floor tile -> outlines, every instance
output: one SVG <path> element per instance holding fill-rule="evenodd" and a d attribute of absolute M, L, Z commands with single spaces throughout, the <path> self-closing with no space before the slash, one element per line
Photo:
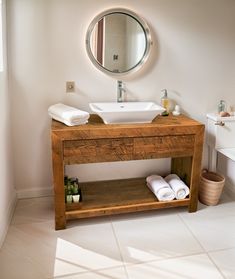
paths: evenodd
<path fill-rule="evenodd" d="M 26 199 L 18 200 L 14 215 L 12 220 L 12 224 L 22 224 L 36 222 L 43 222 L 51 220 L 55 219 L 54 218 L 54 198 L 52 197 L 44 197 L 40 198 Z"/>
<path fill-rule="evenodd" d="M 195 215 L 201 215 L 199 214 L 206 215 L 204 214 L 208 215 L 210 214 L 215 215 L 215 213 L 222 216 L 227 213 L 230 212 L 230 214 L 235 215 L 235 201 L 225 193 L 223 193 L 219 202 L 218 205 L 214 206 L 209 206 L 202 204 L 199 200 L 197 211 L 192 213 L 188 213 L 188 212 L 184 207 L 180 208 L 178 208 L 179 213 L 181 213 L 189 217 Z"/>
<path fill-rule="evenodd" d="M 14 251 L 10 251 L 3 249 L 1 249 L 0 254 L 0 278 L 3 279 L 46 279 L 38 268 L 39 267 L 32 262 L 31 262 L 30 258 L 22 253 L 20 257 L 17 253 L 15 255 Z"/>
<path fill-rule="evenodd" d="M 233 264 L 235 260 L 235 201 L 223 194 L 219 204 L 215 206 L 207 206 L 199 203 L 198 211 L 194 213 L 188 213 L 187 208 L 175 208 L 135 213 L 109 217 L 102 217 L 69 221 L 65 230 L 54 231 L 54 219 L 53 198 L 49 197 L 20 200 L 17 205 L 13 220 L 4 243 L 0 251 L 0 279 L 53 279 L 88 279 L 93 278 L 102 279 L 125 279 L 152 278 L 171 279 L 194 278 L 219 279 L 223 278 L 230 279 L 235 278 L 235 269 Z"/>
<path fill-rule="evenodd" d="M 41 268 L 44 275 L 48 277 L 57 276 L 65 276 L 71 274 L 82 272 L 88 272 L 99 269 L 121 266 L 123 265 L 120 254 L 111 224 L 108 218 L 97 221 L 93 220 L 77 223 L 77 226 L 68 227 L 66 230 L 54 231 L 54 222 L 50 222 L 13 225 L 11 226 L 4 244 L 5 249 L 14 250 L 16 254 L 20 257 L 22 253 L 28 256 L 34 264 Z"/>
<path fill-rule="evenodd" d="M 203 204 L 199 202 L 198 205 L 198 211 L 195 213 L 200 214 L 210 214 L 214 215 L 215 214 L 224 216 L 223 215 L 228 213 L 232 215 L 235 215 L 235 204 L 234 200 L 225 193 L 223 193 L 218 204 L 214 206 L 208 206 Z"/>
<path fill-rule="evenodd" d="M 61 277 L 54 277 L 54 279 L 58 278 L 59 279 L 128 279 L 128 278 L 125 271 L 123 267 L 119 267 L 121 268 L 116 268 L 101 270 L 97 270 L 93 272 L 77 274 L 69 275 L 71 276 Z"/>
<path fill-rule="evenodd" d="M 129 219 L 113 218 L 113 224 L 123 258 L 126 264 L 131 263 L 135 263 L 154 260 L 157 260 L 202 252 L 201 247 L 186 227 L 177 214 L 168 214 L 163 212 L 159 214 L 155 213 L 155 215 L 151 214 L 150 215 L 146 214 L 141 217 L 129 217 Z"/>
<path fill-rule="evenodd" d="M 59 274 L 64 273 L 73 272 L 73 268 L 75 268 L 79 271 L 89 271 L 111 267 L 122 266 L 122 262 L 117 244 L 112 232 L 111 225 L 107 224 L 100 227 L 98 226 L 80 227 L 80 230 L 75 230 L 73 236 L 71 233 L 67 234 L 66 233 L 62 234 L 57 243 L 56 254 L 55 274 Z"/>
<path fill-rule="evenodd" d="M 181 213 L 179 214 L 182 219 L 206 251 L 210 251 L 235 247 L 235 202 L 228 202 L 214 206 L 206 207 L 194 213 L 189 214 Z"/>
<path fill-rule="evenodd" d="M 235 277 L 235 264 L 234 266 L 235 260 L 235 248 L 230 249 L 221 251 L 213 252 L 209 253 L 209 254 L 211 258 L 218 267 L 226 279 L 234 279 Z"/>
<path fill-rule="evenodd" d="M 42 231 L 44 230 L 37 227 L 37 223 L 28 224 L 20 225 L 16 226 L 18 227 L 12 226 L 9 228 L 8 233 L 2 248 L 4 252 L 5 251 L 9 251 L 10 253 L 14 252 L 15 259 L 19 259 L 23 256 L 27 257 L 33 264 L 33 265 L 38 267 L 38 268 L 45 277 L 53 276 L 54 272 L 54 267 L 56 251 L 56 238 L 51 240 L 50 246 L 46 244 L 45 237 L 42 233 L 41 237 L 34 233 L 34 231 Z M 43 228 L 43 225 L 48 226 L 48 223 L 39 223 Z"/>
<path fill-rule="evenodd" d="M 141 264 L 133 265 L 126 266 L 127 272 L 130 279 L 157 279 L 155 278 L 164 279 L 200 279 L 204 278 L 209 279 L 224 279 L 220 273 L 210 260 L 206 254 L 200 254 L 202 255 L 197 255 L 172 259 L 165 260 L 161 261 L 150 262 Z"/>

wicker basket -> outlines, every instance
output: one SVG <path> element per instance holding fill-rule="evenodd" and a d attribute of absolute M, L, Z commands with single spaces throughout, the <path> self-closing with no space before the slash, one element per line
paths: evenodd
<path fill-rule="evenodd" d="M 200 180 L 199 195 L 199 201 L 206 205 L 217 205 L 219 201 L 225 182 L 225 179 L 223 175 L 215 173 L 216 172 L 210 172 L 206 170 L 203 170 L 201 174 Z"/>

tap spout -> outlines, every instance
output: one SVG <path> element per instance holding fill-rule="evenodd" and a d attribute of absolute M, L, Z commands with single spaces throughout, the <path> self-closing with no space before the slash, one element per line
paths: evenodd
<path fill-rule="evenodd" d="M 123 102 L 124 100 L 124 94 L 125 90 L 123 84 L 123 82 L 119 80 L 117 82 L 117 102 Z"/>

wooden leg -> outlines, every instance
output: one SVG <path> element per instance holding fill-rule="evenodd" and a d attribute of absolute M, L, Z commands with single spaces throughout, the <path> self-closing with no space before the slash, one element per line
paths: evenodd
<path fill-rule="evenodd" d="M 195 212 L 197 211 L 198 201 L 198 197 L 200 178 L 201 166 L 201 162 L 198 162 L 193 156 L 192 165 L 191 179 L 190 188 L 190 203 L 188 208 L 188 212 Z"/>
<path fill-rule="evenodd" d="M 172 165 L 171 169 L 172 173 L 176 173 L 190 188 L 190 203 L 188 209 L 189 212 L 195 212 L 197 209 L 198 197 L 199 177 L 199 171 L 195 172 L 196 165 L 192 157 L 182 157 L 178 158 L 172 158 Z"/>
<path fill-rule="evenodd" d="M 180 157 L 178 158 L 172 158 L 171 169 L 171 173 L 175 173 L 176 174 L 189 186 L 190 186 L 191 178 L 192 161 L 192 157 Z"/>
<path fill-rule="evenodd" d="M 190 203 L 188 208 L 188 212 L 191 213 L 196 212 L 197 211 L 198 201 L 198 196 L 196 197 L 197 196 L 193 196 L 195 197 L 190 199 Z"/>
<path fill-rule="evenodd" d="M 62 216 L 56 216 L 55 219 L 55 230 L 61 230 L 66 228 L 66 219 Z"/>
<path fill-rule="evenodd" d="M 52 135 L 52 158 L 53 172 L 54 190 L 55 194 L 54 198 L 55 202 L 55 230 L 66 229 L 65 205 L 64 182 L 64 171 L 63 156 L 62 141 L 58 139 L 59 138 L 54 135 Z"/>
<path fill-rule="evenodd" d="M 190 186 L 190 203 L 188 209 L 189 212 L 194 212 L 197 210 L 198 200 L 198 195 L 200 182 L 201 168 L 202 153 L 203 145 L 203 141 L 204 127 L 202 127 L 202 128 L 197 134 L 195 137 L 195 141 L 194 152 L 192 159 L 191 181 Z"/>
<path fill-rule="evenodd" d="M 64 185 L 64 173 L 63 168 L 59 168 L 62 169 L 56 174 L 57 178 L 54 179 L 54 183 L 55 195 L 54 199 L 55 201 L 55 228 L 56 230 L 65 229 L 66 227 L 65 207 Z M 63 192 L 61 190 L 62 188 Z"/>

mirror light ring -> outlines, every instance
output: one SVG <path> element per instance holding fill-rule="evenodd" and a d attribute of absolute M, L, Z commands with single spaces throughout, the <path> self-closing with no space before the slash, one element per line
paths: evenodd
<path fill-rule="evenodd" d="M 100 70 L 105 73 L 111 74 L 113 76 L 122 76 L 131 73 L 135 72 L 140 69 L 142 65 L 146 62 L 147 58 L 149 57 L 150 49 L 153 43 L 151 37 L 150 30 L 146 22 L 135 13 L 134 12 L 127 9 L 121 8 L 114 8 L 112 9 L 106 10 L 103 12 L 99 14 L 93 19 L 88 28 L 86 35 L 86 47 L 87 53 L 94 66 Z M 125 71 L 121 72 L 115 72 L 108 69 L 104 67 L 97 61 L 92 52 L 90 44 L 90 38 L 93 30 L 95 26 L 100 20 L 106 16 L 113 14 L 117 14 L 115 13 L 125 14 L 131 17 L 137 21 L 140 25 L 144 32 L 144 33 L 146 40 L 146 45 L 144 53 L 140 61 L 131 68 Z"/>

